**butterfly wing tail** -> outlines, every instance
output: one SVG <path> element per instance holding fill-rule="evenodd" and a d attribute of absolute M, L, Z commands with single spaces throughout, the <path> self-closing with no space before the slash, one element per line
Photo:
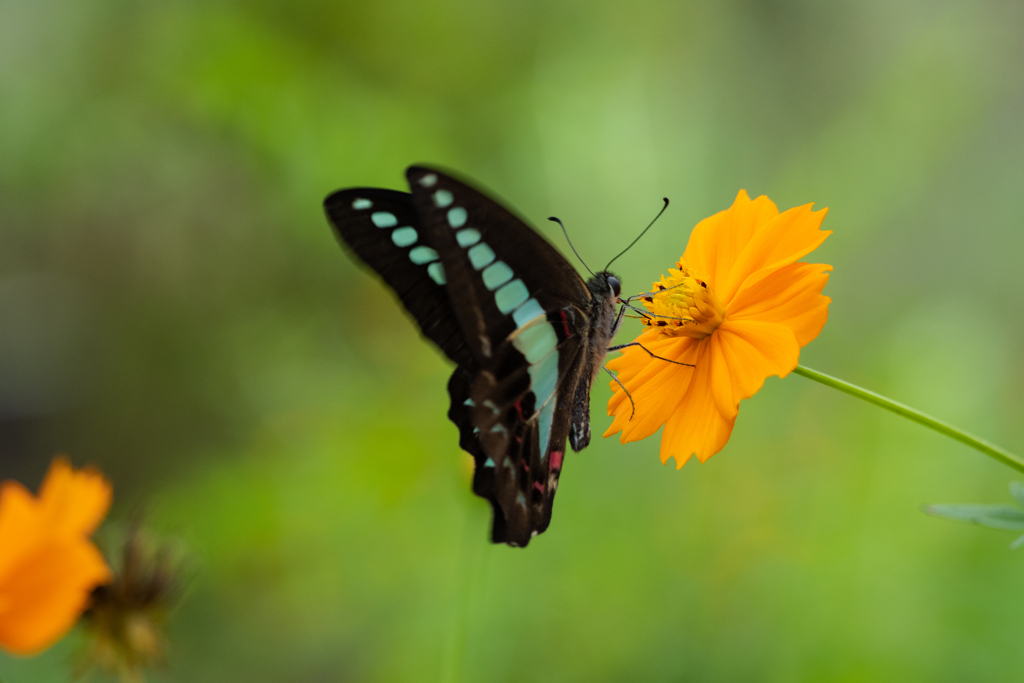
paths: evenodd
<path fill-rule="evenodd" d="M 472 421 L 478 428 L 479 441 L 487 458 L 485 464 L 493 477 L 493 488 L 488 491 L 496 511 L 501 509 L 504 535 L 495 524 L 494 540 L 517 546 L 526 546 L 532 537 L 544 531 L 549 525 L 569 427 L 571 402 L 557 399 L 558 385 L 553 383 L 539 400 L 534 393 L 538 378 L 529 365 L 524 366 L 521 357 L 508 361 L 504 355 L 519 356 L 519 351 L 510 343 L 499 348 L 492 366 L 477 373 L 471 386 Z M 560 347 L 572 356 L 579 348 L 569 344 Z M 569 368 L 579 367 L 577 361 L 571 356 L 564 361 Z M 564 375 L 563 381 L 574 383 L 577 371 Z"/>
<path fill-rule="evenodd" d="M 453 373 L 449 381 L 448 388 L 451 403 L 448 414 L 450 420 L 458 427 L 460 433 L 459 446 L 474 458 L 474 473 L 472 486 L 474 494 L 487 500 L 491 504 L 493 513 L 492 534 L 492 542 L 497 543 L 507 542 L 507 526 L 504 512 L 498 500 L 497 491 L 497 477 L 493 459 L 488 457 L 480 440 L 473 419 L 473 403 L 470 397 L 470 390 L 476 372 L 460 365 Z"/>

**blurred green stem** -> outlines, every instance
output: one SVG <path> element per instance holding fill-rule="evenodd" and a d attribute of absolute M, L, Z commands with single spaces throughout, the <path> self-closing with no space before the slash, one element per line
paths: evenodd
<path fill-rule="evenodd" d="M 464 679 L 472 602 L 487 570 L 487 561 L 490 555 L 489 548 L 480 542 L 484 537 L 483 530 L 475 520 L 484 518 L 477 514 L 477 509 L 470 500 L 466 500 L 466 512 L 460 561 L 461 571 L 458 575 L 460 584 L 457 611 L 454 618 L 448 651 L 448 660 L 442 670 L 441 683 L 462 683 Z"/>
<path fill-rule="evenodd" d="M 1000 462 L 1019 471 L 1024 473 L 1024 459 L 998 446 L 908 406 L 871 391 L 823 373 L 798 365 L 793 372 L 844 392 L 918 423 L 972 447 Z"/>

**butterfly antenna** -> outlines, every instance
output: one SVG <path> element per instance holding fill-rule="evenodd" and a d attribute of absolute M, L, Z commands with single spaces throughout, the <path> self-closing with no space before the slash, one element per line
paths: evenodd
<path fill-rule="evenodd" d="M 638 242 L 641 237 L 647 232 L 664 212 L 667 208 L 669 204 L 669 198 L 663 198 L 664 204 L 662 208 L 652 221 L 648 225 L 627 247 L 610 261 L 604 270 L 607 271 L 611 264 L 625 253 Z"/>
<path fill-rule="evenodd" d="M 596 275 L 583 260 L 580 256 L 570 240 L 566 229 L 561 220 L 556 217 L 549 217 L 548 220 L 558 223 L 561 227 L 564 235 L 570 247 L 579 260 L 590 273 L 592 276 L 596 277 Z"/>

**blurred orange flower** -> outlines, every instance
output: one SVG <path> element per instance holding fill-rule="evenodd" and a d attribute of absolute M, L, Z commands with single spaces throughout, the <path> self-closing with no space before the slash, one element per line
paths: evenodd
<path fill-rule="evenodd" d="M 642 322 L 650 328 L 635 339 L 641 346 L 626 347 L 622 356 L 607 363 L 632 396 L 632 401 L 615 381 L 607 412 L 616 417 L 604 437 L 619 433 L 623 443 L 648 437 L 664 424 L 660 453 L 663 464 L 674 456 L 679 468 L 694 454 L 702 463 L 722 449 L 729 439 L 741 400 L 754 395 L 770 375 L 786 376 L 798 364 L 799 350 L 818 335 L 827 319 L 829 298 L 820 294 L 828 278 L 829 265 L 798 262 L 832 234 L 819 228 L 828 209 L 813 212 L 809 204 L 780 213 L 773 202 L 763 195 L 752 201 L 742 189 L 731 207 L 700 222 L 692 232 L 682 258 L 643 300 L 649 312 Z"/>
<path fill-rule="evenodd" d="M 73 469 L 67 459 L 59 457 L 54 460 L 36 498 L 19 482 L 9 481 L 0 484 L 0 647 L 16 654 L 26 655 L 38 652 L 53 644 L 72 627 L 88 604 L 90 591 L 111 579 L 111 573 L 103 557 L 88 537 L 105 516 L 111 501 L 111 486 L 98 471 Z"/>

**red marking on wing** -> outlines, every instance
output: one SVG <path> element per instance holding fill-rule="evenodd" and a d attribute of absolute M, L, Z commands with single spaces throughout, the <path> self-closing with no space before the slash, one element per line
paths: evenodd
<path fill-rule="evenodd" d="M 520 421 L 524 421 L 524 416 L 521 404 L 521 398 L 514 403 Z"/>
<path fill-rule="evenodd" d="M 567 318 L 567 314 L 565 310 L 561 310 L 560 314 L 566 338 L 569 338 L 571 335 L 571 331 L 569 327 Z"/>
<path fill-rule="evenodd" d="M 542 493 L 544 492 L 545 486 L 539 481 L 535 481 L 533 485 L 535 489 Z"/>
<path fill-rule="evenodd" d="M 529 465 L 525 462 L 527 461 L 523 461 L 522 464 L 524 469 L 528 474 L 530 470 L 530 469 Z"/>
<path fill-rule="evenodd" d="M 553 451 L 550 453 L 551 461 L 551 470 L 556 471 L 560 471 L 562 464 L 564 452 L 562 451 Z"/>

